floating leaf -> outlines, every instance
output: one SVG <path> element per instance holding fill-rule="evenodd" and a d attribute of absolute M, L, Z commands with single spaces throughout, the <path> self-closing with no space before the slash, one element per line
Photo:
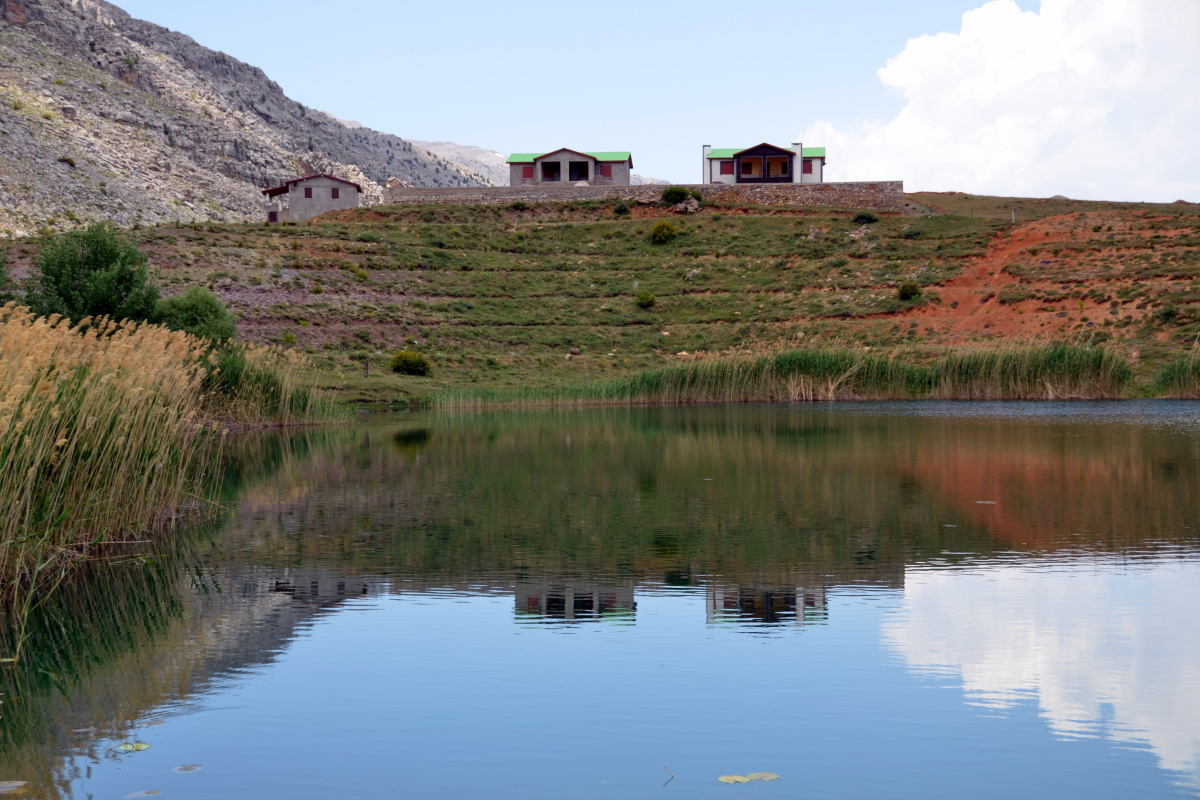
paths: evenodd
<path fill-rule="evenodd" d="M 137 742 L 135 743 L 123 743 L 115 748 L 113 748 L 122 752 L 138 752 L 146 750 L 151 747 L 149 744 L 141 742 Z"/>
<path fill-rule="evenodd" d="M 0 794 L 8 794 L 17 792 L 27 785 L 27 781 L 0 781 Z"/>
<path fill-rule="evenodd" d="M 738 775 L 725 775 L 718 778 L 719 781 L 728 784 L 747 783 L 751 780 L 747 777 Z"/>
<path fill-rule="evenodd" d="M 196 764 L 189 765 L 183 765 L 173 768 L 172 772 L 181 773 L 188 773 L 198 771 L 202 769 L 202 765 Z"/>
<path fill-rule="evenodd" d="M 131 793 L 124 796 L 124 800 L 133 800 L 136 798 L 143 798 L 158 795 L 162 793 L 160 790 L 146 790 L 142 791 Z"/>
<path fill-rule="evenodd" d="M 754 780 L 771 781 L 779 779 L 779 775 L 768 772 L 756 772 L 748 775 L 747 778 L 752 781 Z"/>

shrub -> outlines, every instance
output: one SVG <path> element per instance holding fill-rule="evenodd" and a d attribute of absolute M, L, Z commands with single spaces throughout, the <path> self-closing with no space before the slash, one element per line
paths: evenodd
<path fill-rule="evenodd" d="M 8 250 L 0 251 L 0 305 L 13 300 L 13 296 L 9 289 L 9 282 L 10 278 L 9 271 L 7 264 Z"/>
<path fill-rule="evenodd" d="M 637 292 L 635 299 L 635 304 L 639 309 L 647 310 L 655 306 L 657 302 L 656 298 L 653 293 L 645 289 L 642 289 Z"/>
<path fill-rule="evenodd" d="M 916 299 L 921 296 L 922 290 L 919 284 L 913 280 L 906 280 L 900 284 L 897 290 L 897 296 L 899 300 L 906 302 Z"/>
<path fill-rule="evenodd" d="M 669 186 L 662 191 L 661 198 L 662 202 L 666 204 L 673 205 L 683 202 L 691 195 L 687 188 L 680 186 Z"/>
<path fill-rule="evenodd" d="M 619 200 L 614 208 L 614 214 L 617 216 L 626 216 L 631 213 L 630 208 L 624 200 Z"/>
<path fill-rule="evenodd" d="M 396 373 L 407 375 L 425 376 L 431 372 L 431 364 L 426 356 L 411 350 L 400 350 L 395 353 L 391 360 L 391 370 Z"/>
<path fill-rule="evenodd" d="M 130 320 L 143 321 L 152 318 L 159 296 L 157 287 L 151 280 L 145 256 L 132 240 L 122 237 L 111 223 L 100 222 L 83 229 L 71 231 L 54 237 L 42 248 L 26 286 L 26 298 L 30 311 L 37 316 L 47 316 L 57 313 L 73 321 L 88 317 L 106 316 L 115 321 Z"/>
<path fill-rule="evenodd" d="M 854 216 L 852 221 L 856 224 L 872 224 L 878 222 L 878 216 L 869 212 L 859 212 Z"/>
<path fill-rule="evenodd" d="M 670 242 L 677 238 L 680 234 L 680 230 L 674 225 L 666 220 L 660 220 L 651 228 L 650 239 L 653 244 L 665 244 Z"/>
<path fill-rule="evenodd" d="M 218 342 L 230 339 L 236 335 L 237 319 L 224 305 L 216 295 L 202 287 L 191 286 L 181 295 L 162 299 L 157 303 L 153 320 L 173 330 L 183 331 Z"/>
<path fill-rule="evenodd" d="M 514 211 L 523 211 L 529 208 L 528 204 L 523 201 L 518 200 L 513 202 L 509 204 L 509 208 Z"/>

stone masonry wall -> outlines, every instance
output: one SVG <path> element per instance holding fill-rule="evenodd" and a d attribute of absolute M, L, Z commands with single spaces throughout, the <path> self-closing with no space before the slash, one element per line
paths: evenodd
<path fill-rule="evenodd" d="M 707 184 L 686 186 L 700 192 L 705 201 L 724 204 L 793 207 L 827 206 L 840 208 L 902 212 L 904 204 L 903 181 L 803 184 Z M 530 203 L 622 199 L 647 202 L 659 200 L 664 187 L 659 185 L 623 186 L 550 187 L 536 186 L 460 188 L 415 188 L 399 187 L 386 189 L 385 202 L 389 204 L 444 204 L 505 205 L 519 201 Z"/>

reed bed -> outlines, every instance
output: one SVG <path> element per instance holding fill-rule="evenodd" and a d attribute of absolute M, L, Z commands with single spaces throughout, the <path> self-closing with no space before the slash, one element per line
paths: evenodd
<path fill-rule="evenodd" d="M 213 352 L 207 340 L 153 325 L 84 319 L 74 326 L 57 316 L 36 319 L 27 309 L 10 303 L 0 308 L 0 607 L 27 599 L 41 587 L 57 585 L 74 563 L 116 542 L 141 539 L 146 531 L 174 521 L 183 512 L 204 509 L 205 484 L 218 465 L 220 441 L 231 423 L 305 422 L 333 412 L 329 401 L 300 383 L 301 357 L 268 347 L 239 347 Z"/>
<path fill-rule="evenodd" d="M 1170 362 L 1163 366 L 1156 376 L 1154 383 L 1154 389 L 1157 394 L 1165 397 L 1181 399 L 1200 399 L 1200 359 L 1197 359 L 1195 349 L 1192 354 L 1187 358 Z"/>
<path fill-rule="evenodd" d="M 1123 396 L 1134 373 L 1126 361 L 1101 348 L 1050 345 L 989 350 L 955 350 L 927 364 L 852 350 L 810 350 L 783 352 L 777 355 L 715 361 L 697 361 L 641 373 L 619 380 L 562 389 L 522 389 L 510 391 L 471 389 L 448 392 L 434 398 L 433 404 L 440 408 L 476 408 L 496 406 L 670 404 L 740 402 L 931 399 L 1097 399 Z"/>

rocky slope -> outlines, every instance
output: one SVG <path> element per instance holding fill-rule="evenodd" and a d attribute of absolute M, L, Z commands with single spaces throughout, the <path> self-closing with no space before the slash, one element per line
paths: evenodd
<path fill-rule="evenodd" d="M 136 19 L 103 0 L 0 0 L 0 236 L 15 236 L 106 217 L 125 225 L 180 220 L 257 221 L 262 204 L 260 190 L 317 168 L 366 184 L 368 197 L 382 197 L 382 185 L 392 178 L 417 186 L 466 186 L 486 184 L 487 178 L 400 138 L 365 128 L 348 128 L 332 117 L 292 101 L 259 69 L 203 47 L 184 35 Z"/>

